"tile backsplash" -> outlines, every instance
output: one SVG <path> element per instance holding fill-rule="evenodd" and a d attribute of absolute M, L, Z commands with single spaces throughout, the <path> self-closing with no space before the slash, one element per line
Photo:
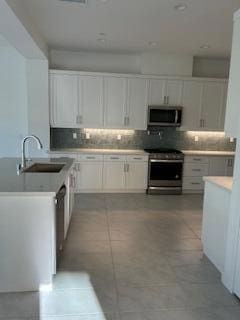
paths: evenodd
<path fill-rule="evenodd" d="M 157 148 L 169 148 L 193 150 L 234 151 L 236 146 L 235 141 L 231 143 L 229 138 L 225 138 L 223 133 L 194 132 L 188 132 L 178 131 L 174 128 L 161 128 L 160 132 L 155 130 L 149 135 L 147 131 L 137 131 L 103 130 L 89 130 L 90 134 L 90 139 L 86 139 L 86 129 L 53 128 L 51 128 L 51 149 L 78 148 L 89 148 L 112 149 L 134 149 Z M 77 139 L 73 139 L 73 133 L 77 133 Z M 118 134 L 121 134 L 121 140 L 116 139 Z M 196 136 L 198 137 L 198 142 L 194 141 Z"/>

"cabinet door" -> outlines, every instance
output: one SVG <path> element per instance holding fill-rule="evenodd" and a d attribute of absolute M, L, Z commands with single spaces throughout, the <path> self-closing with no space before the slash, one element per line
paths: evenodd
<path fill-rule="evenodd" d="M 231 177 L 233 176 L 234 166 L 234 157 L 229 157 L 231 158 L 226 158 L 226 165 L 225 172 L 226 176 L 230 176 Z"/>
<path fill-rule="evenodd" d="M 137 130 L 146 130 L 147 126 L 147 112 L 148 90 L 148 80 L 135 78 L 136 79 L 129 79 L 128 82 L 128 103 L 127 120 L 127 124 L 128 128 L 131 128 Z"/>
<path fill-rule="evenodd" d="M 111 77 L 106 77 L 104 80 L 104 99 L 105 103 L 104 118 L 104 126 L 107 128 L 124 128 L 126 124 L 126 112 L 127 90 L 127 81 L 125 78 Z"/>
<path fill-rule="evenodd" d="M 151 79 L 150 81 L 149 79 L 149 94 L 148 103 L 150 105 L 160 105 L 164 104 L 164 100 L 166 88 L 166 81 L 164 80 Z"/>
<path fill-rule="evenodd" d="M 224 157 L 210 157 L 209 160 L 209 175 L 212 176 L 223 176 L 227 175 L 228 158 Z"/>
<path fill-rule="evenodd" d="M 181 106 L 182 104 L 182 95 L 183 85 L 183 81 L 179 80 L 167 80 L 166 87 L 167 104 L 172 105 L 176 105 Z"/>
<path fill-rule="evenodd" d="M 79 79 L 79 110 L 81 126 L 87 128 L 99 128 L 103 127 L 103 77 L 81 76 Z"/>
<path fill-rule="evenodd" d="M 189 130 L 195 130 L 199 129 L 200 126 L 201 108 L 203 89 L 203 84 L 202 82 L 192 81 L 184 81 L 183 88 L 183 103 L 182 124 L 182 128 Z"/>
<path fill-rule="evenodd" d="M 114 162 L 109 161 L 104 163 L 104 189 L 111 190 L 122 190 L 126 188 L 126 179 L 125 175 L 126 163 L 124 162 L 118 162 L 112 161 Z"/>
<path fill-rule="evenodd" d="M 220 130 L 224 131 L 225 125 L 226 109 L 227 101 L 228 85 L 228 81 L 227 83 L 223 85 L 223 104 L 221 113 L 220 118 Z"/>
<path fill-rule="evenodd" d="M 56 74 L 52 74 L 50 77 L 51 88 L 50 91 L 50 98 L 51 118 L 52 126 L 59 127 L 77 127 L 78 105 L 78 76 L 74 75 Z"/>
<path fill-rule="evenodd" d="M 213 130 L 220 130 L 221 128 L 221 116 L 223 111 L 224 105 L 224 92 L 225 86 L 223 83 L 215 82 L 209 82 L 204 84 L 202 103 L 202 117 L 201 115 L 202 122 L 202 126 L 204 129 Z"/>
<path fill-rule="evenodd" d="M 127 189 L 142 190 L 146 189 L 147 187 L 148 167 L 148 163 L 146 162 L 129 162 L 127 165 L 128 171 L 127 175 L 127 179 L 126 183 Z"/>
<path fill-rule="evenodd" d="M 91 161 L 89 162 L 81 162 L 77 164 L 77 168 L 78 172 L 77 177 L 77 189 L 81 191 L 82 190 L 101 190 L 103 186 L 103 162 L 97 162 Z"/>

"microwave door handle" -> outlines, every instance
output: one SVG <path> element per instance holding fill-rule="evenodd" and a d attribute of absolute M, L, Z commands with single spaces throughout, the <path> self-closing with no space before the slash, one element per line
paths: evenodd
<path fill-rule="evenodd" d="M 178 110 L 175 110 L 175 124 L 179 123 L 178 122 Z"/>

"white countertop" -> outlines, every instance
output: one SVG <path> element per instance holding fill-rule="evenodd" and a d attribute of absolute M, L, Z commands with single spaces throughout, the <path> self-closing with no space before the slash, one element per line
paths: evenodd
<path fill-rule="evenodd" d="M 149 155 L 144 150 L 138 149 L 134 150 L 122 149 L 104 149 L 80 148 L 76 148 L 74 149 L 51 149 L 53 150 L 49 151 L 49 154 L 59 154 L 70 153 L 94 154 L 114 154 L 133 155 Z"/>
<path fill-rule="evenodd" d="M 209 151 L 193 150 L 180 150 L 186 155 L 191 155 L 208 156 L 235 156 L 235 152 L 233 151 Z"/>
<path fill-rule="evenodd" d="M 36 158 L 29 162 L 28 162 L 27 166 L 30 166 L 35 163 L 55 163 L 66 164 L 61 171 L 57 173 L 43 173 L 23 172 L 18 175 L 16 167 L 18 163 L 22 161 L 18 158 L 2 158 L 0 161 L 0 196 L 18 196 L 22 195 L 27 196 L 55 196 L 58 191 L 66 179 L 74 163 L 74 159 L 68 158 L 49 159 L 47 158 Z"/>
<path fill-rule="evenodd" d="M 232 191 L 233 179 L 232 177 L 220 176 L 207 176 L 202 179 L 206 182 L 208 182 L 216 185 L 225 189 L 229 191 Z"/>

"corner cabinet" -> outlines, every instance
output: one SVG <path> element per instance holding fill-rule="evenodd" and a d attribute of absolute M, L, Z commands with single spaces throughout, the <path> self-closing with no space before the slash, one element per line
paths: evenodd
<path fill-rule="evenodd" d="M 226 107 L 227 85 L 227 80 L 206 80 L 202 81 L 198 80 L 189 80 L 184 82 L 183 87 L 183 97 L 182 101 L 183 109 L 183 118 L 182 123 L 181 130 L 190 130 L 213 131 L 223 131 L 224 129 L 225 111 Z"/>

